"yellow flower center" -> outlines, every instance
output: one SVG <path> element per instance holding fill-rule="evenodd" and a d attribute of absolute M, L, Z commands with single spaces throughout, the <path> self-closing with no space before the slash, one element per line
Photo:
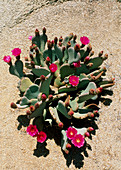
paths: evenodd
<path fill-rule="evenodd" d="M 73 135 L 73 132 L 70 132 L 70 135 Z"/>
<path fill-rule="evenodd" d="M 76 142 L 79 143 L 80 143 L 80 139 L 76 139 Z"/>
<path fill-rule="evenodd" d="M 71 81 L 76 82 L 76 80 L 74 79 Z"/>

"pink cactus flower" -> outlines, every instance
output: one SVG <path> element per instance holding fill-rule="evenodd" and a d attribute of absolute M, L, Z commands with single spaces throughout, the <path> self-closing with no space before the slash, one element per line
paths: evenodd
<path fill-rule="evenodd" d="M 81 43 L 84 45 L 85 45 L 89 44 L 90 40 L 89 41 L 88 37 L 84 36 L 80 38 Z"/>
<path fill-rule="evenodd" d="M 73 64 L 75 68 L 81 67 L 80 62 L 80 61 L 76 62 L 77 63 L 74 62 Z"/>
<path fill-rule="evenodd" d="M 32 40 L 32 36 L 29 36 L 28 39 L 31 40 Z"/>
<path fill-rule="evenodd" d="M 66 134 L 69 139 L 73 139 L 77 133 L 77 130 L 74 128 L 70 127 L 66 130 Z"/>
<path fill-rule="evenodd" d="M 12 52 L 12 56 L 13 55 L 16 57 L 20 55 L 21 53 L 21 49 L 17 48 L 15 48 L 10 52 Z"/>
<path fill-rule="evenodd" d="M 45 101 L 47 97 L 44 93 L 43 93 L 41 97 L 42 101 Z"/>
<path fill-rule="evenodd" d="M 49 68 L 52 73 L 56 72 L 57 68 L 57 65 L 53 63 L 49 66 Z"/>
<path fill-rule="evenodd" d="M 42 131 L 38 133 L 37 137 L 37 141 L 41 143 L 42 143 L 46 140 L 47 136 L 45 132 Z"/>
<path fill-rule="evenodd" d="M 73 86 L 77 86 L 79 83 L 79 77 L 73 75 L 69 77 L 69 83 Z"/>
<path fill-rule="evenodd" d="M 10 63 L 11 61 L 11 57 L 9 56 L 4 56 L 3 60 L 7 63 Z"/>
<path fill-rule="evenodd" d="M 36 126 L 37 125 L 30 125 L 28 126 L 26 131 L 28 132 L 26 133 L 33 137 L 36 137 L 38 134 L 38 130 Z"/>
<path fill-rule="evenodd" d="M 71 143 L 75 145 L 73 146 L 79 147 L 77 148 L 83 147 L 85 140 L 84 141 L 85 137 L 80 134 L 76 134 L 78 135 L 75 135 L 71 142 L 73 142 Z"/>

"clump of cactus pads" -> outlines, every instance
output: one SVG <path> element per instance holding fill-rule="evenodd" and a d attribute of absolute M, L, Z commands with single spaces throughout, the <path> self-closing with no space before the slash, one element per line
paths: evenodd
<path fill-rule="evenodd" d="M 29 56 L 25 58 L 25 67 L 23 72 L 23 63 L 20 59 L 21 51 L 18 47 L 12 50 L 12 55 L 14 55 L 16 59 L 14 64 L 10 56 L 4 56 L 3 60 L 9 64 L 9 72 L 14 75 L 20 78 L 18 85 L 19 91 L 20 89 L 21 99 L 16 103 L 11 103 L 11 108 L 26 109 L 26 119 L 28 120 L 35 119 L 34 124 L 29 124 L 30 121 L 28 121 L 27 126 L 27 133 L 32 136 L 37 138 L 37 142 L 43 143 L 48 137 L 46 133 L 44 132 L 46 125 L 51 126 L 58 127 L 61 133 L 61 148 L 67 155 L 72 146 L 74 147 L 81 148 L 85 145 L 86 141 L 86 137 L 89 137 L 94 128 L 83 122 L 86 120 L 93 120 L 98 114 L 99 106 L 98 108 L 97 102 L 100 97 L 102 92 L 107 88 L 114 85 L 114 79 L 109 80 L 105 79 L 106 68 L 101 66 L 104 60 L 108 58 L 107 54 L 103 55 L 103 51 L 99 52 L 98 56 L 94 57 L 94 51 L 92 51 L 92 47 L 88 38 L 89 37 L 82 36 L 79 43 L 77 43 L 77 36 L 71 33 L 63 39 L 62 35 L 60 38 L 55 37 L 52 41 L 48 39 L 45 28 L 43 28 L 43 32 L 41 35 L 37 29 L 35 31 L 35 37 L 28 37 L 32 43 L 30 49 Z"/>

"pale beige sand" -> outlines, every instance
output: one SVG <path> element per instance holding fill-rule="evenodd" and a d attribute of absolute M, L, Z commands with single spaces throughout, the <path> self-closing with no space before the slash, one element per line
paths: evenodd
<path fill-rule="evenodd" d="M 24 127 L 21 131 L 17 130 L 18 121 L 16 120 L 19 114 L 24 114 L 24 111 L 14 110 L 10 109 L 10 102 L 16 102 L 19 98 L 19 92 L 16 86 L 19 79 L 9 74 L 8 69 L 8 65 L 2 61 L 3 56 L 11 54 L 11 50 L 16 47 L 22 48 L 22 54 L 23 58 L 28 55 L 30 43 L 28 39 L 28 35 L 34 35 L 34 31 L 37 27 L 40 31 L 44 25 L 47 29 L 47 33 L 50 40 L 56 36 L 64 36 L 71 32 L 75 33 L 79 37 L 86 34 L 90 39 L 95 55 L 101 50 L 109 54 L 109 59 L 105 61 L 105 64 L 108 69 L 107 78 L 115 77 L 115 84 L 112 88 L 114 93 L 113 96 L 106 96 L 113 100 L 109 107 L 101 104 L 100 116 L 98 119 L 97 124 L 99 129 L 96 131 L 96 135 L 93 135 L 92 140 L 88 139 L 88 143 L 92 146 L 92 151 L 88 150 L 89 157 L 84 157 L 84 165 L 82 169 L 87 170 L 121 170 L 121 3 L 112 0 L 86 1 L 87 0 L 71 1 L 49 5 L 47 1 L 30 1 L 20 0 L 16 1 L 12 0 L 10 1 L 4 0 L 6 1 L 1 0 L 0 3 L 0 73 L 0 103 L 1 107 L 0 112 L 0 170 L 12 169 L 13 170 L 35 170 L 46 169 L 53 170 L 76 169 L 72 163 L 69 168 L 68 168 L 64 157 L 59 146 L 56 145 L 53 140 L 48 140 L 47 148 L 51 151 L 47 157 L 39 157 L 33 156 L 33 151 L 36 147 L 36 140 L 30 136 L 26 135 Z M 47 5 L 41 7 L 42 3 Z"/>

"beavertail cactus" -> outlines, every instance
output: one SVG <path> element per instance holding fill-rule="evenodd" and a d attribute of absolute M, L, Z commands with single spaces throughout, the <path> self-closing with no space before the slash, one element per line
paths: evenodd
<path fill-rule="evenodd" d="M 20 78 L 18 89 L 20 90 L 21 98 L 19 102 L 10 104 L 12 108 L 16 108 L 23 109 L 28 108 L 27 112 L 26 110 L 27 119 L 36 119 L 35 124 L 27 126 L 27 133 L 32 136 L 37 138 L 37 142 L 43 143 L 48 137 L 44 131 L 48 122 L 51 127 L 56 125 L 61 132 L 61 146 L 63 151 L 68 154 L 70 149 L 74 146 L 80 148 L 84 146 L 86 142 L 86 137 L 89 137 L 91 132 L 94 130 L 94 127 L 88 127 L 88 125 L 83 123 L 78 124 L 78 121 L 93 120 L 98 114 L 99 107 L 98 107 L 96 102 L 100 97 L 103 91 L 107 88 L 114 85 L 114 79 L 108 80 L 105 77 L 106 72 L 106 68 L 101 66 L 104 61 L 108 58 L 108 54 L 103 55 L 103 51 L 99 52 L 98 56 L 94 57 L 94 52 L 91 45 L 88 37 L 83 36 L 80 38 L 80 42 L 76 42 L 77 35 L 70 34 L 64 38 L 62 36 L 59 38 L 55 37 L 52 41 L 48 40 L 46 33 L 46 28 L 43 28 L 41 35 L 38 29 L 35 30 L 35 37 L 28 37 L 32 43 L 30 49 L 29 56 L 25 60 L 25 67 L 23 72 L 23 62 L 20 60 L 21 50 L 18 48 L 13 49 L 12 52 L 16 59 L 14 64 L 10 56 L 4 56 L 3 60 L 9 65 L 9 72 L 14 75 Z"/>

